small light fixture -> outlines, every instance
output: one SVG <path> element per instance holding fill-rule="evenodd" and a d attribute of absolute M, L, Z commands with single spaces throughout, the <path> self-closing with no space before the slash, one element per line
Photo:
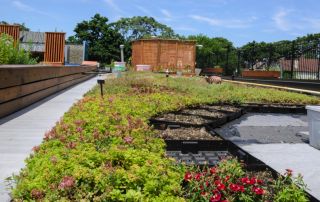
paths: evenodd
<path fill-rule="evenodd" d="M 124 45 L 122 44 L 120 45 L 121 57 L 121 62 L 124 62 Z"/>
<path fill-rule="evenodd" d="M 168 79 L 169 75 L 169 69 L 166 69 L 166 76 Z"/>
<path fill-rule="evenodd" d="M 98 79 L 97 82 L 100 86 L 100 91 L 102 99 L 103 97 L 103 84 L 105 84 L 105 80 L 103 79 Z"/>

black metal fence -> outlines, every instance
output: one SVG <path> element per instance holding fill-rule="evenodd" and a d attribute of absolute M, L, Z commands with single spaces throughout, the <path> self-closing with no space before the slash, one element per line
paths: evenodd
<path fill-rule="evenodd" d="M 230 47 L 226 47 L 224 52 L 214 53 L 214 52 L 207 56 L 206 56 L 201 65 L 206 67 L 221 66 L 224 70 L 224 75 L 230 75 L 241 76 L 241 72 L 245 69 L 251 70 L 280 71 L 280 79 L 318 80 L 320 80 L 320 40 L 314 40 L 312 41 L 282 41 L 270 44 L 262 43 L 256 43 L 254 42 L 239 49 L 237 49 Z"/>

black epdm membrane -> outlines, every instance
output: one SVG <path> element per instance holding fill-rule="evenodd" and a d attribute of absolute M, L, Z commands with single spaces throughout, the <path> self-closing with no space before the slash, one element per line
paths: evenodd
<path fill-rule="evenodd" d="M 232 142 L 223 138 L 222 136 L 218 135 L 215 129 L 227 123 L 240 117 L 247 112 L 264 113 L 301 113 L 306 114 L 306 110 L 304 106 L 290 105 L 282 105 L 278 104 L 274 105 L 249 103 L 241 106 L 221 105 L 207 105 L 189 108 L 178 111 L 160 115 L 160 116 L 150 119 L 150 124 L 154 126 L 155 129 L 159 130 L 159 137 L 165 139 L 166 144 L 167 156 L 175 159 L 177 163 L 184 163 L 187 165 L 210 166 L 214 166 L 218 164 L 220 160 L 230 156 L 236 157 L 243 162 L 246 170 L 251 171 L 270 171 L 275 179 L 279 175 L 276 171 L 258 159 L 254 157 L 242 149 Z M 319 201 L 308 193 L 307 194 L 310 201 Z"/>

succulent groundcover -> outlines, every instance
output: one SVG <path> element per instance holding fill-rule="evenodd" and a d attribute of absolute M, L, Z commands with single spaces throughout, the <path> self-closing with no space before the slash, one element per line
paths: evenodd
<path fill-rule="evenodd" d="M 178 165 L 165 155 L 165 144 L 163 139 L 158 138 L 153 128 L 148 125 L 148 120 L 153 116 L 163 113 L 201 104 L 227 103 L 232 104 L 238 104 L 249 102 L 269 103 L 318 104 L 320 99 L 305 95 L 274 90 L 255 88 L 230 84 L 210 85 L 202 78 L 167 78 L 163 75 L 148 73 L 128 73 L 117 79 L 107 79 L 104 88 L 104 97 L 100 97 L 100 89 L 96 87 L 85 95 L 85 97 L 74 105 L 51 130 L 46 133 L 43 142 L 38 146 L 34 146 L 34 151 L 26 161 L 26 165 L 17 176 L 12 177 L 14 184 L 12 192 L 13 201 L 175 201 L 268 201 L 272 200 L 285 201 L 289 198 L 300 197 L 298 201 L 303 201 L 303 191 L 286 178 L 268 181 L 268 178 L 259 177 L 243 171 L 241 167 L 233 166 L 238 161 L 229 160 L 215 168 L 204 170 L 200 172 L 183 165 Z"/>

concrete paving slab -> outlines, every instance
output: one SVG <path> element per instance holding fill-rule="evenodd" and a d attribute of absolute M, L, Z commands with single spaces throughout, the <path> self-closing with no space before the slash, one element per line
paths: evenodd
<path fill-rule="evenodd" d="M 240 118 L 225 125 L 220 129 L 215 130 L 225 138 L 237 142 L 260 143 L 308 143 L 309 140 L 308 133 L 307 116 L 305 115 L 288 114 L 284 115 L 271 113 L 259 114 L 261 113 L 248 113 Z"/>
<path fill-rule="evenodd" d="M 255 157 L 259 159 L 280 173 L 284 173 L 287 168 L 292 169 L 296 175 L 299 173 L 303 174 L 304 180 L 308 187 L 308 192 L 318 199 L 320 200 L 320 151 L 307 144 L 309 135 L 308 134 L 308 124 L 306 115 L 286 114 L 272 114 L 248 113 L 240 118 L 229 123 L 216 130 L 217 132 L 225 138 L 230 140 Z"/>
<path fill-rule="evenodd" d="M 271 167 L 275 169 L 278 173 L 284 173 L 286 168 L 293 169 L 295 176 L 300 172 L 303 176 L 304 182 L 306 183 L 310 193 L 315 197 L 320 200 L 320 157 L 320 151 L 312 147 L 307 144 L 250 144 L 248 145 L 240 145 L 242 148 Z"/>
<path fill-rule="evenodd" d="M 5 179 L 14 173 L 17 174 L 24 165 L 24 160 L 28 157 L 32 150 L 33 146 L 38 145 L 42 142 L 45 132 L 51 129 L 55 124 L 72 105 L 80 99 L 82 98 L 83 94 L 90 90 L 96 83 L 96 77 L 60 92 L 36 103 L 7 117 L 0 119 L 0 201 L 5 202 L 10 201 L 9 191 Z"/>

